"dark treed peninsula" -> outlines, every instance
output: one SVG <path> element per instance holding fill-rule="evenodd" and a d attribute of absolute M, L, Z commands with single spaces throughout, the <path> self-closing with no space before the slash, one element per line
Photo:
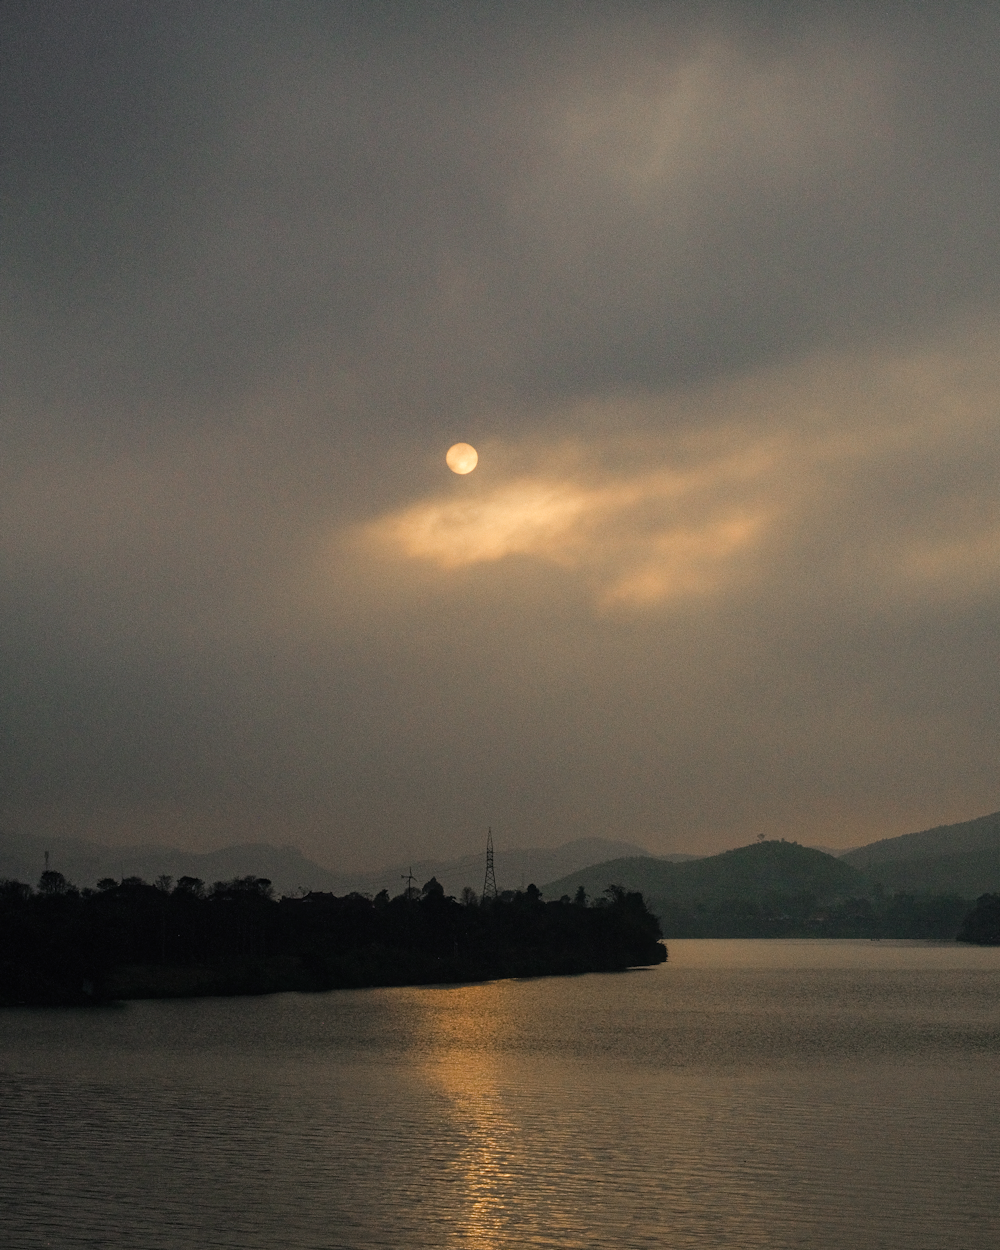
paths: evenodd
<path fill-rule="evenodd" d="M 479 901 L 470 890 L 459 903 L 433 879 L 396 897 L 316 893 L 275 899 L 269 880 L 247 876 L 207 888 L 197 878 L 161 879 L 153 886 L 137 878 L 101 881 L 96 889 L 77 890 L 57 872 L 44 872 L 37 890 L 14 880 L 0 883 L 0 1004 L 70 1004 L 145 997 L 174 997 L 476 981 L 497 978 L 621 970 L 665 961 L 660 928 L 639 894 L 613 885 L 591 902 L 580 891 L 574 901 L 545 902 L 535 886 Z"/>
<path fill-rule="evenodd" d="M 434 878 L 401 894 L 307 890 L 278 899 L 267 878 L 249 874 L 207 886 L 197 877 L 160 875 L 153 885 L 137 876 L 100 880 L 96 888 L 75 889 L 59 872 L 44 872 L 36 890 L 16 880 L 0 880 L 0 1003 L 70 1003 L 145 996 L 162 997 L 451 982 L 610 970 L 659 963 L 667 956 L 660 938 L 783 937 L 920 938 L 1000 945 L 1000 812 L 966 823 L 885 840 L 838 857 L 791 841 L 760 841 L 722 854 L 678 862 L 646 855 L 605 860 L 543 885 L 480 901 L 468 888 L 459 903 Z"/>

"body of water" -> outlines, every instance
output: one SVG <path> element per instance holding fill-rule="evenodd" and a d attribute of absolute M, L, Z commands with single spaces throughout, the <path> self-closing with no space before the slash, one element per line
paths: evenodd
<path fill-rule="evenodd" d="M 672 941 L 667 965 L 625 974 L 259 998 L 145 1002 L 89 1011 L 20 1009 L 0 1012 L 0 1206 L 4 1243 L 14 1250 L 33 1248 L 336 1250 L 349 1247 L 704 1247 L 830 1250 L 982 1250 L 1000 1245 L 1000 951 L 914 941 Z"/>

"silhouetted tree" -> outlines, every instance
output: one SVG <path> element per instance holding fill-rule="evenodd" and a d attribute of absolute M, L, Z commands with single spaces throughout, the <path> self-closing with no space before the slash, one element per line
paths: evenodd
<path fill-rule="evenodd" d="M 176 894 L 189 895 L 198 898 L 204 898 L 205 894 L 205 888 L 203 879 L 185 875 L 178 879 L 174 892 Z"/>

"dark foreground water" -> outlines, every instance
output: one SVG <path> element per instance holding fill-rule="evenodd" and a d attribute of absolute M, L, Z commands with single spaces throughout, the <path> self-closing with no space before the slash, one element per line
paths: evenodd
<path fill-rule="evenodd" d="M 326 995 L 147 1003 L 91 1012 L 20 1010 L 0 1013 L 0 1241 L 11 1247 L 241 1248 L 428 1247 L 690 1247 L 984 1250 L 1000 1244 L 1000 951 L 929 944 L 850 941 L 675 941 L 665 967 L 632 973 L 458 987 L 335 992 Z"/>

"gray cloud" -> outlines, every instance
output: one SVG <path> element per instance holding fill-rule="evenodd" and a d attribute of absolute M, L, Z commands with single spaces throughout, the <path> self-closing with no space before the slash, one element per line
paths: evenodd
<path fill-rule="evenodd" d="M 3 90 L 5 203 L 0 561 L 4 616 L 0 759 L 9 822 L 134 841 L 162 835 L 195 847 L 243 834 L 297 841 L 332 864 L 463 849 L 487 822 L 519 843 L 618 835 L 664 850 L 731 846 L 761 831 L 842 845 L 996 807 L 993 622 L 1000 569 L 997 469 L 997 95 L 989 53 L 998 21 L 990 5 L 951 12 L 781 5 L 587 6 L 176 6 L 157 16 L 110 4 L 7 9 Z M 443 450 L 460 437 L 480 448 L 480 468 L 462 480 L 443 469 Z"/>

